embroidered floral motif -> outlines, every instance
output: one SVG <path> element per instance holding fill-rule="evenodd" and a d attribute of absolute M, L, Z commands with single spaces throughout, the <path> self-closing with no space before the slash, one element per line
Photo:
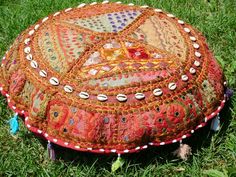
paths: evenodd
<path fill-rule="evenodd" d="M 63 102 L 57 101 L 53 101 L 51 102 L 50 102 L 48 107 L 47 110 L 49 110 L 47 117 L 48 117 L 49 121 L 48 123 L 50 127 L 55 128 L 59 128 L 64 124 L 65 120 L 66 119 L 68 114 L 68 110 L 67 106 L 62 103 Z"/>

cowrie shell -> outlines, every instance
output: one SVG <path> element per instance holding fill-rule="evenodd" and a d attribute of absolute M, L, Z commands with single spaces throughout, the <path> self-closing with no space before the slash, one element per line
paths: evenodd
<path fill-rule="evenodd" d="M 89 94 L 86 92 L 80 92 L 79 95 L 80 98 L 84 99 L 88 99 L 89 98 Z"/>
<path fill-rule="evenodd" d="M 74 92 L 73 91 L 73 88 L 71 86 L 67 85 L 65 85 L 64 88 L 65 92 L 70 93 Z"/>
<path fill-rule="evenodd" d="M 43 77 L 47 77 L 47 72 L 44 70 L 40 70 L 39 73 L 40 76 Z"/>
<path fill-rule="evenodd" d="M 200 44 L 194 43 L 193 46 L 195 49 L 199 49 L 200 46 L 198 45 Z"/>
<path fill-rule="evenodd" d="M 195 61 L 194 64 L 195 66 L 199 67 L 200 66 L 200 62 L 199 61 Z"/>
<path fill-rule="evenodd" d="M 175 90 L 177 87 L 176 83 L 169 83 L 168 88 L 171 90 Z"/>
<path fill-rule="evenodd" d="M 33 59 L 32 54 L 28 54 L 26 57 L 27 60 L 31 61 Z"/>
<path fill-rule="evenodd" d="M 107 96 L 103 94 L 99 94 L 98 96 L 97 94 L 97 98 L 98 100 L 104 102 L 102 101 L 107 101 L 108 99 L 108 97 Z"/>
<path fill-rule="evenodd" d="M 28 39 L 25 39 L 24 43 L 27 45 L 30 41 L 30 38 L 26 38 Z"/>
<path fill-rule="evenodd" d="M 105 1 L 103 1 L 102 4 L 106 4 L 110 2 L 107 0 Z"/>
<path fill-rule="evenodd" d="M 35 31 L 34 30 L 30 30 L 29 33 L 30 36 L 34 34 Z"/>
<path fill-rule="evenodd" d="M 182 25 L 186 23 L 185 22 L 181 20 L 178 20 L 178 23 Z"/>
<path fill-rule="evenodd" d="M 195 74 L 196 72 L 196 70 L 194 68 L 190 68 L 190 72 L 191 74 Z"/>
<path fill-rule="evenodd" d="M 197 52 L 195 52 L 195 56 L 199 58 L 201 57 L 201 53 Z"/>
<path fill-rule="evenodd" d="M 30 47 L 26 47 L 25 49 L 24 47 L 24 52 L 28 54 L 30 53 L 31 49 Z"/>
<path fill-rule="evenodd" d="M 96 5 L 97 3 L 98 2 L 93 2 L 89 5 Z"/>
<path fill-rule="evenodd" d="M 153 11 L 158 12 L 164 12 L 160 9 L 156 9 Z"/>
<path fill-rule="evenodd" d="M 127 100 L 127 96 L 123 94 L 118 94 L 116 97 L 118 101 L 123 102 Z"/>
<path fill-rule="evenodd" d="M 190 40 L 195 41 L 197 40 L 194 36 L 190 36 Z"/>
<path fill-rule="evenodd" d="M 31 67 L 36 68 L 38 67 L 38 65 L 36 61 L 32 60 L 30 63 Z"/>
<path fill-rule="evenodd" d="M 161 96 L 163 93 L 161 89 L 158 88 L 154 90 L 153 93 L 155 96 Z"/>
<path fill-rule="evenodd" d="M 53 16 L 56 16 L 60 14 L 60 12 L 56 12 Z"/>
<path fill-rule="evenodd" d="M 135 96 L 136 99 L 140 100 L 145 98 L 145 95 L 142 93 L 136 93 Z"/>
<path fill-rule="evenodd" d="M 182 75 L 181 78 L 183 81 L 188 81 L 188 76 L 186 75 Z"/>
<path fill-rule="evenodd" d="M 148 8 L 150 6 L 147 5 L 143 5 L 145 6 L 141 6 L 141 8 Z"/>
<path fill-rule="evenodd" d="M 172 14 L 167 14 L 168 17 L 172 18 L 176 17 Z"/>
<path fill-rule="evenodd" d="M 190 33 L 192 31 L 188 28 L 184 28 L 184 31 L 188 33 Z"/>
<path fill-rule="evenodd" d="M 50 78 L 49 82 L 53 85 L 55 86 L 59 85 L 59 80 L 55 77 L 51 77 L 53 78 Z"/>
<path fill-rule="evenodd" d="M 64 12 L 67 12 L 71 10 L 72 10 L 72 8 L 68 8 L 64 10 L 66 11 Z"/>
<path fill-rule="evenodd" d="M 38 24 L 36 25 L 35 25 L 34 29 L 36 30 L 41 26 Z"/>
<path fill-rule="evenodd" d="M 81 4 L 76 7 L 81 8 L 87 5 L 84 3 L 83 3 Z"/>
<path fill-rule="evenodd" d="M 48 19 L 48 17 L 45 17 L 42 21 L 43 23 L 47 21 Z"/>

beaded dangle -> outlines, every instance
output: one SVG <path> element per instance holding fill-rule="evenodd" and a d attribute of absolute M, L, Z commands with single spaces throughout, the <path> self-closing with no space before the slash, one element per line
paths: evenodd
<path fill-rule="evenodd" d="M 55 150 L 54 149 L 53 145 L 49 140 L 47 146 L 48 153 L 48 157 L 52 160 L 54 160 L 52 161 L 56 160 Z"/>
<path fill-rule="evenodd" d="M 111 170 L 113 171 L 111 172 L 114 172 L 123 166 L 124 162 L 124 159 L 122 159 L 120 154 L 118 154 L 118 156 L 115 162 L 113 162 Z"/>
<path fill-rule="evenodd" d="M 8 122 L 10 126 L 10 133 L 13 135 L 15 135 L 19 130 L 18 115 L 18 113 L 15 113 L 15 114 Z"/>

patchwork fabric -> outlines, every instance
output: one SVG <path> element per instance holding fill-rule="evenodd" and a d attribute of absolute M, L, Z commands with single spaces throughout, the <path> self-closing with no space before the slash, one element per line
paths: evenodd
<path fill-rule="evenodd" d="M 157 15 L 154 15 L 149 18 L 136 30 L 131 34 L 131 38 L 132 37 L 139 40 L 151 45 L 155 46 L 157 48 L 162 49 L 174 54 L 179 57 L 180 57 L 182 61 L 185 61 L 187 56 L 188 50 L 186 43 L 185 45 L 185 40 L 175 23 L 172 23 L 169 19 L 163 18 Z"/>
<path fill-rule="evenodd" d="M 9 106 L 19 114 L 25 116 L 25 124 L 32 132 L 42 135 L 46 139 L 62 146 L 78 150 L 102 153 L 121 153 L 135 152 L 146 148 L 151 145 L 157 146 L 180 141 L 190 136 L 195 130 L 204 126 L 209 120 L 217 115 L 224 105 L 225 101 L 224 92 L 224 77 L 220 67 L 209 50 L 204 37 L 199 32 L 183 21 L 158 9 L 113 3 L 102 3 L 89 5 L 83 4 L 75 8 L 70 8 L 53 14 L 40 20 L 21 34 L 3 58 L 0 70 L 0 90 L 8 99 Z"/>

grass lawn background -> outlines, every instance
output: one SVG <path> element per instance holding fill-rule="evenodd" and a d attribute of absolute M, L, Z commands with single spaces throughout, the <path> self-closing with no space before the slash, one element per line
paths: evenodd
<path fill-rule="evenodd" d="M 177 145 L 168 146 L 157 148 L 152 148 L 137 154 L 132 154 L 124 157 L 125 163 L 121 169 L 114 173 L 110 173 L 111 163 L 117 158 L 114 156 L 107 156 L 76 152 L 69 150 L 63 150 L 59 147 L 55 148 L 59 156 L 56 162 L 50 161 L 47 157 L 46 142 L 36 137 L 31 133 L 21 124 L 20 131 L 15 139 L 9 134 L 9 128 L 6 122 L 13 114 L 6 106 L 6 102 L 4 97 L 0 96 L 0 176 L 70 176 L 86 176 L 90 177 L 95 176 L 151 176 L 211 176 L 216 177 L 227 176 L 236 176 L 236 95 L 233 96 L 231 103 L 221 116 L 225 120 L 222 130 L 216 134 L 209 132 L 209 127 L 204 128 L 187 141 L 193 148 L 193 154 L 188 161 L 181 161 L 172 156 L 171 152 L 177 148 Z M 181 19 L 191 24 L 201 31 L 206 37 L 210 48 L 223 68 L 230 87 L 236 89 L 236 0 L 145 0 L 137 0 L 131 2 L 138 5 L 148 5 L 156 8 L 160 8 L 174 14 Z M 82 2 L 76 0 L 0 0 L 0 56 L 2 57 L 8 48 L 20 32 L 24 30 L 30 25 L 34 24 L 37 20 L 46 16 L 51 13 L 70 7 L 74 7 Z M 91 3 L 92 1 L 86 0 L 85 3 Z M 123 1 L 123 3 L 131 3 L 128 1 Z"/>

